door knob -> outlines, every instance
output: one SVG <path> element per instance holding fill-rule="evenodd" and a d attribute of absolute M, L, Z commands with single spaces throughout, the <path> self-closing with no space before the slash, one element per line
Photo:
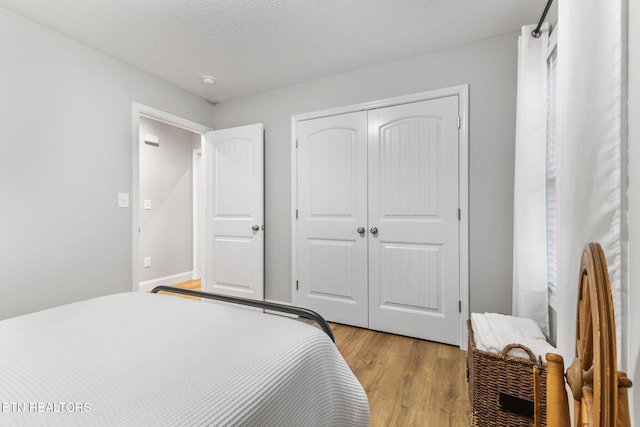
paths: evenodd
<path fill-rule="evenodd" d="M 260 226 L 258 225 L 253 225 L 252 228 L 253 231 L 256 232 L 260 230 Z"/>
<path fill-rule="evenodd" d="M 366 230 L 365 229 L 364 227 L 359 227 L 357 230 L 358 233 L 360 234 L 364 234 Z"/>
<path fill-rule="evenodd" d="M 375 235 L 379 232 L 378 231 L 377 227 L 374 226 L 373 228 L 372 226 L 370 230 L 371 234 Z"/>

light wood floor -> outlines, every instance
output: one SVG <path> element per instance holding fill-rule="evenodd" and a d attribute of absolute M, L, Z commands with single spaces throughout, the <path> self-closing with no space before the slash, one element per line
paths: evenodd
<path fill-rule="evenodd" d="M 191 280 L 171 285 L 172 286 L 186 289 L 197 290 L 201 290 L 201 282 L 200 278 L 195 280 Z"/>
<path fill-rule="evenodd" d="M 337 324 L 331 324 L 335 337 L 337 347 L 367 393 L 371 411 L 370 427 L 405 426 L 461 427 L 469 427 L 469 409 L 468 388 L 466 380 L 466 352 L 452 346 Z M 172 286 L 196 290 L 201 290 L 201 280 L 190 280 Z"/>
<path fill-rule="evenodd" d="M 405 426 L 469 427 L 469 408 L 468 389 L 466 379 L 466 352 L 452 346 L 336 324 L 332 324 L 337 346 L 368 395 L 371 412 L 371 426 Z"/>
<path fill-rule="evenodd" d="M 201 290 L 201 282 L 200 278 L 195 280 L 190 280 L 183 282 L 175 284 L 170 285 L 170 286 L 187 289 L 199 291 Z M 183 295 L 177 294 L 172 294 L 174 295 L 189 299 L 200 300 L 200 298 Z"/>

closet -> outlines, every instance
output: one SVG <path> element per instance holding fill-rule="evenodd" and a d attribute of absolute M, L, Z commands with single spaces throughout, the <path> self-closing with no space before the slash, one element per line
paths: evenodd
<path fill-rule="evenodd" d="M 460 167 L 459 163 L 460 103 L 458 94 L 408 103 L 294 120 L 296 167 L 294 235 L 296 296 L 297 304 L 317 311 L 330 321 L 458 345 L 460 341 L 461 306 L 460 289 Z"/>

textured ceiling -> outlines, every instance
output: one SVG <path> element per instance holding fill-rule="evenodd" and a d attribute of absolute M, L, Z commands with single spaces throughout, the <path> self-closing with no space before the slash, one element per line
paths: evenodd
<path fill-rule="evenodd" d="M 302 82 L 395 60 L 428 51 L 516 31 L 523 25 L 537 22 L 544 7 L 545 0 L 0 0 L 0 6 L 6 8 L 160 77 L 214 102 Z M 204 74 L 214 75 L 217 81 L 213 86 L 204 86 L 199 78 Z"/>

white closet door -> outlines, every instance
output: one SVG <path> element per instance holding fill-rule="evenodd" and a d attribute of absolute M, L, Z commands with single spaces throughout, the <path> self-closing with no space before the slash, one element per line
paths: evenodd
<path fill-rule="evenodd" d="M 260 300 L 264 299 L 264 273 L 263 188 L 263 124 L 256 124 L 240 127 L 220 130 L 207 133 L 205 150 L 206 162 L 206 256 L 207 260 L 204 290 L 211 292 Z"/>
<path fill-rule="evenodd" d="M 368 327 L 367 310 L 367 184 L 366 180 L 367 156 L 367 120 L 366 111 L 302 121 L 298 125 L 298 275 L 298 304 L 317 311 L 328 320 L 363 327 Z"/>
<path fill-rule="evenodd" d="M 369 328 L 446 343 L 460 345 L 459 302 L 458 137 L 458 96 L 437 99 L 369 111 L 369 282 Z"/>

